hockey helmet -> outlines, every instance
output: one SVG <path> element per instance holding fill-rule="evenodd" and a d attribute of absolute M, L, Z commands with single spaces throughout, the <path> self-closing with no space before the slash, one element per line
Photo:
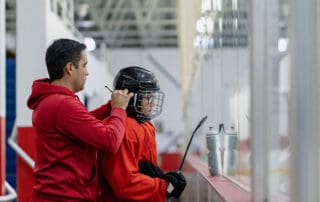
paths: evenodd
<path fill-rule="evenodd" d="M 164 97 L 164 93 L 160 89 L 159 83 L 154 74 L 150 71 L 141 67 L 131 66 L 120 70 L 116 76 L 113 83 L 114 89 L 123 89 L 127 88 L 129 91 L 134 93 L 134 95 L 129 102 L 127 110 L 128 116 L 135 118 L 139 122 L 141 123 L 147 120 L 150 120 L 161 114 Z"/>

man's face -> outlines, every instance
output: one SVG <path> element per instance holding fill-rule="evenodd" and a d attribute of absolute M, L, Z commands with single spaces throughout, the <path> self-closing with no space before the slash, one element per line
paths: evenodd
<path fill-rule="evenodd" d="M 85 51 L 83 50 L 81 53 L 81 58 L 78 64 L 78 68 L 74 67 L 73 81 L 73 85 L 75 92 L 76 92 L 80 91 L 84 89 L 85 81 L 86 83 L 86 78 L 89 74 L 87 68 L 87 56 Z"/>

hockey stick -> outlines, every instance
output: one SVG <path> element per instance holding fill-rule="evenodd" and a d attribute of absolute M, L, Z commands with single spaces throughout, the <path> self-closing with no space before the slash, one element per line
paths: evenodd
<path fill-rule="evenodd" d="M 186 156 L 190 146 L 193 138 L 196 133 L 198 130 L 206 120 L 208 116 L 204 116 L 206 117 L 203 117 L 196 127 L 192 134 L 187 146 L 187 147 L 182 160 L 179 167 L 178 172 L 181 172 Z"/>
<path fill-rule="evenodd" d="M 107 86 L 104 86 L 112 93 L 114 92 L 111 90 L 112 89 Z"/>

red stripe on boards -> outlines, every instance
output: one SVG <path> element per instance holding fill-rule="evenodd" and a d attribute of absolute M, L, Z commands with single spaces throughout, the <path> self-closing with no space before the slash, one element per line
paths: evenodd
<path fill-rule="evenodd" d="M 5 117 L 0 117 L 0 195 L 4 195 L 5 193 L 5 166 L 6 168 L 5 159 L 5 139 Z"/>
<path fill-rule="evenodd" d="M 17 189 L 18 201 L 21 202 L 29 202 L 32 193 L 32 189 L 34 181 L 34 177 L 33 170 L 18 154 L 17 163 Z M 18 145 L 33 159 L 35 159 L 35 142 L 34 140 L 35 136 L 35 132 L 33 128 L 34 127 L 18 127 L 17 130 L 17 137 Z"/>

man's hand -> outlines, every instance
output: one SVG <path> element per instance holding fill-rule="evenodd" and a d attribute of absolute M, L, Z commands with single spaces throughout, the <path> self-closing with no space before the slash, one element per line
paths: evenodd
<path fill-rule="evenodd" d="M 169 183 L 167 190 L 167 196 L 168 198 L 171 197 L 179 198 L 182 193 L 183 192 L 186 185 L 187 184 L 185 178 L 182 174 L 181 172 L 176 172 L 172 171 L 167 173 L 166 173 L 163 178 Z"/>
<path fill-rule="evenodd" d="M 158 178 L 163 178 L 164 174 L 160 167 L 159 167 L 155 165 L 149 161 L 143 161 L 139 162 L 139 172 L 145 175 L 147 175 L 153 178 L 157 177 Z"/>
<path fill-rule="evenodd" d="M 111 107 L 113 108 L 117 107 L 121 108 L 126 109 L 131 98 L 135 94 L 131 93 L 133 92 L 129 93 L 128 89 L 123 89 L 125 90 L 117 90 L 113 91 L 111 98 Z"/>

